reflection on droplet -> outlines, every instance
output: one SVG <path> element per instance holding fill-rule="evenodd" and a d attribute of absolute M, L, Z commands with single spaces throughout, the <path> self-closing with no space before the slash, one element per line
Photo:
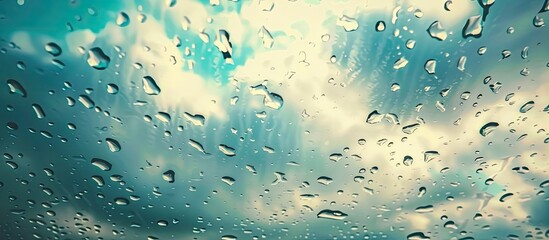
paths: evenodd
<path fill-rule="evenodd" d="M 112 167 L 112 164 L 109 162 L 105 160 L 97 158 L 93 158 L 91 161 L 92 165 L 96 166 L 97 167 L 101 170 L 106 171 L 110 171 Z"/>
<path fill-rule="evenodd" d="M 121 146 L 119 142 L 116 140 L 112 138 L 106 138 L 105 141 L 108 147 L 111 152 L 117 152 L 121 150 Z"/>
<path fill-rule="evenodd" d="M 91 48 L 88 52 L 88 56 L 87 63 L 92 67 L 98 70 L 102 70 L 106 69 L 109 65 L 110 61 L 110 57 L 109 57 L 104 53 L 102 49 L 98 47 L 93 47 L 95 48 Z"/>
<path fill-rule="evenodd" d="M 17 94 L 25 98 L 27 95 L 27 93 L 24 87 L 17 81 L 13 79 L 8 79 L 7 82 L 7 84 L 10 90 L 10 93 L 15 94 Z"/>
<path fill-rule="evenodd" d="M 175 180 L 175 172 L 173 170 L 169 170 L 167 171 L 162 174 L 162 178 L 169 183 L 173 183 Z"/>
<path fill-rule="evenodd" d="M 345 219 L 348 215 L 338 210 L 333 210 L 325 209 L 323 210 L 322 210 L 317 214 L 317 218 L 331 219 L 334 220 L 341 220 Z"/>
<path fill-rule="evenodd" d="M 125 27 L 129 25 L 130 21 L 130 19 L 128 15 L 124 12 L 120 12 L 117 17 L 116 20 L 116 24 L 121 27 Z"/>
<path fill-rule="evenodd" d="M 442 26 L 438 21 L 436 21 L 432 23 L 427 30 L 427 31 L 431 37 L 440 41 L 444 41 L 447 37 L 447 34 L 445 30 Z"/>
<path fill-rule="evenodd" d="M 146 76 L 142 78 L 142 86 L 145 93 L 149 95 L 156 95 L 160 94 L 161 90 L 154 79 L 150 76 Z"/>
<path fill-rule="evenodd" d="M 482 136 L 486 136 L 488 135 L 496 129 L 499 125 L 499 123 L 495 122 L 491 122 L 487 123 L 481 127 L 480 131 L 479 131 Z"/>

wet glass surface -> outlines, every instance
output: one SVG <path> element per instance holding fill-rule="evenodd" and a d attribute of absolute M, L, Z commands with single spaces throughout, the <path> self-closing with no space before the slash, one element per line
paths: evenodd
<path fill-rule="evenodd" d="M 273 0 L 61 1 L 0 0 L 0 154 L 4 155 L 0 167 L 0 239 L 494 239 L 549 239 L 549 206 L 546 192 L 549 186 L 549 31 L 543 19 L 549 19 L 549 1 L 476 0 L 472 1 L 445 0 L 367 1 L 343 0 Z"/>

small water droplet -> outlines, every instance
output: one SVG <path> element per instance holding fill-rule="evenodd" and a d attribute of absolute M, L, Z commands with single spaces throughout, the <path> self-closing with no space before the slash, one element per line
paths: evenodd
<path fill-rule="evenodd" d="M 375 26 L 375 28 L 377 32 L 381 32 L 385 30 L 386 26 L 385 27 L 385 22 L 383 21 L 378 21 Z"/>
<path fill-rule="evenodd" d="M 119 152 L 121 150 L 121 146 L 119 142 L 116 140 L 112 138 L 106 138 L 105 141 L 108 147 L 111 152 Z"/>
<path fill-rule="evenodd" d="M 8 79 L 7 82 L 8 87 L 9 87 L 11 95 L 12 94 L 17 94 L 25 98 L 27 95 L 27 93 L 24 87 L 17 81 L 13 79 Z"/>
<path fill-rule="evenodd" d="M 95 105 L 94 101 L 89 97 L 86 95 L 81 95 L 78 97 L 78 101 L 85 107 L 89 109 L 93 108 Z"/>
<path fill-rule="evenodd" d="M 436 60 L 434 59 L 430 59 L 428 60 L 427 60 L 424 66 L 424 68 L 428 74 L 435 74 L 436 64 Z"/>
<path fill-rule="evenodd" d="M 506 193 L 502 195 L 499 200 L 500 202 L 504 202 L 510 199 L 514 194 L 512 193 Z"/>
<path fill-rule="evenodd" d="M 228 185 L 230 185 L 230 186 L 234 184 L 236 180 L 233 178 L 229 176 L 223 176 L 221 179 L 222 181 Z"/>
<path fill-rule="evenodd" d="M 337 25 L 342 26 L 346 32 L 351 32 L 357 30 L 359 26 L 358 21 L 354 18 L 349 17 L 345 15 L 344 15 L 337 19 Z"/>
<path fill-rule="evenodd" d="M 129 200 L 125 198 L 119 197 L 118 197 L 114 199 L 115 204 L 117 205 L 124 206 L 129 205 Z"/>
<path fill-rule="evenodd" d="M 149 95 L 156 95 L 160 94 L 161 90 L 154 79 L 150 76 L 146 76 L 142 78 L 142 86 L 145 93 Z"/>
<path fill-rule="evenodd" d="M 324 209 L 325 210 L 321 210 L 317 215 L 317 218 L 321 218 L 335 220 L 341 220 L 345 219 L 348 215 L 338 210 L 334 210 Z"/>
<path fill-rule="evenodd" d="M 521 106 L 519 110 L 521 113 L 525 113 L 532 109 L 534 106 L 535 102 L 533 101 L 529 101 L 525 103 L 525 104 Z"/>
<path fill-rule="evenodd" d="M 395 61 L 395 62 L 393 66 L 393 68 L 397 70 L 402 68 L 406 66 L 408 64 L 408 60 L 404 57 L 402 57 Z"/>
<path fill-rule="evenodd" d="M 482 24 L 482 16 L 480 15 L 476 15 L 471 17 L 470 17 L 463 28 L 462 32 L 462 36 L 463 38 L 472 37 L 478 38 L 481 36 L 483 27 Z"/>
<path fill-rule="evenodd" d="M 117 94 L 119 92 L 119 88 L 116 84 L 112 83 L 111 83 L 107 85 L 107 92 L 110 94 Z"/>
<path fill-rule="evenodd" d="M 38 104 L 32 104 L 32 107 L 34 111 L 37 118 L 41 119 L 45 117 L 46 115 L 42 107 Z"/>
<path fill-rule="evenodd" d="M 175 180 L 175 172 L 173 170 L 169 170 L 167 171 L 162 174 L 162 178 L 169 183 L 173 183 Z"/>
<path fill-rule="evenodd" d="M 232 157 L 236 155 L 235 150 L 235 149 L 224 144 L 220 144 L 219 146 L 219 150 L 224 154 L 227 156 Z"/>
<path fill-rule="evenodd" d="M 112 167 L 112 164 L 109 162 L 105 160 L 97 158 L 93 158 L 91 161 L 92 165 L 93 165 L 104 171 L 110 171 Z"/>
<path fill-rule="evenodd" d="M 427 30 L 427 31 L 431 37 L 440 41 L 444 41 L 447 37 L 447 34 L 445 30 L 442 26 L 438 21 L 436 21 L 432 23 Z"/>

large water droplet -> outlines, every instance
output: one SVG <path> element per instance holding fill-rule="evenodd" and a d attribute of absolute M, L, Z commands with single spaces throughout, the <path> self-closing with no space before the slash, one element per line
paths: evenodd
<path fill-rule="evenodd" d="M 224 144 L 220 144 L 219 146 L 219 150 L 224 154 L 227 156 L 231 157 L 236 155 L 235 150 L 235 149 Z"/>
<path fill-rule="evenodd" d="M 466 38 L 471 36 L 477 38 L 481 36 L 482 32 L 482 17 L 481 15 L 477 15 L 469 18 L 466 23 L 462 30 L 462 38 Z"/>
<path fill-rule="evenodd" d="M 7 82 L 7 84 L 10 90 L 10 93 L 15 94 L 17 94 L 25 98 L 27 95 L 27 93 L 24 87 L 17 81 L 13 79 L 8 79 Z"/>
<path fill-rule="evenodd" d="M 45 44 L 44 48 L 46 52 L 47 52 L 53 56 L 55 57 L 61 55 L 62 51 L 61 47 L 55 43 L 54 42 L 50 42 L 46 44 Z"/>
<path fill-rule="evenodd" d="M 525 103 L 525 104 L 521 106 L 519 110 L 521 113 L 525 113 L 532 109 L 534 106 L 535 102 L 533 101 L 529 101 Z"/>
<path fill-rule="evenodd" d="M 430 60 L 427 60 L 424 66 L 424 69 L 428 72 L 426 73 L 433 74 L 435 73 L 436 65 L 436 60 L 432 59 L 428 59 Z"/>
<path fill-rule="evenodd" d="M 283 98 L 279 95 L 275 93 L 268 93 L 270 94 L 266 95 L 263 102 L 265 106 L 276 110 L 280 109 L 283 105 Z"/>
<path fill-rule="evenodd" d="M 223 176 L 221 179 L 223 182 L 229 185 L 233 185 L 234 184 L 236 180 L 233 178 L 229 176 Z"/>
<path fill-rule="evenodd" d="M 130 19 L 128 15 L 124 12 L 120 12 L 117 17 L 116 20 L 116 24 L 121 27 L 125 27 L 130 24 Z"/>
<path fill-rule="evenodd" d="M 431 37 L 440 41 L 444 41 L 447 37 L 447 34 L 445 30 L 442 26 L 438 21 L 436 21 L 432 23 L 427 30 L 427 31 Z"/>
<path fill-rule="evenodd" d="M 40 105 L 38 104 L 32 104 L 32 107 L 35 113 L 37 118 L 41 119 L 45 117 L 46 115 L 44 111 Z"/>
<path fill-rule="evenodd" d="M 337 19 L 337 25 L 342 26 L 346 32 L 349 32 L 357 30 L 359 26 L 358 21 L 354 18 L 349 17 L 345 15 L 344 15 Z"/>
<path fill-rule="evenodd" d="M 488 135 L 496 129 L 499 125 L 497 122 L 490 122 L 488 123 L 487 123 L 481 127 L 480 131 L 479 131 L 482 136 L 486 136 Z"/>
<path fill-rule="evenodd" d="M 92 165 L 93 165 L 104 171 L 110 171 L 112 167 L 112 164 L 109 162 L 105 160 L 97 158 L 93 158 L 91 161 Z"/>
<path fill-rule="evenodd" d="M 110 61 L 110 57 L 109 57 L 104 53 L 102 49 L 98 47 L 93 47 L 95 48 L 91 48 L 88 52 L 88 56 L 87 63 L 92 67 L 99 70 L 103 70 L 107 68 L 109 65 Z"/>
<path fill-rule="evenodd" d="M 345 219 L 348 215 L 338 210 L 334 210 L 324 209 L 325 210 L 321 210 L 317 215 L 317 218 L 322 218 L 336 220 L 341 220 Z"/>
<path fill-rule="evenodd" d="M 144 92 L 149 95 L 158 95 L 161 91 L 161 90 L 154 79 L 150 76 L 146 76 L 142 78 L 142 84 Z"/>
<path fill-rule="evenodd" d="M 173 170 L 169 170 L 167 171 L 162 174 L 162 178 L 169 183 L 173 183 L 175 180 L 175 172 Z"/>
<path fill-rule="evenodd" d="M 106 138 L 105 141 L 108 147 L 111 152 L 117 152 L 121 150 L 121 146 L 119 142 L 116 140 L 112 138 Z"/>

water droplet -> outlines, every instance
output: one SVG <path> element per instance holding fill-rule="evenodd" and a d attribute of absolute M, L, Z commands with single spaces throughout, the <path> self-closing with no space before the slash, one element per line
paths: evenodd
<path fill-rule="evenodd" d="M 436 60 L 432 59 L 428 59 L 430 60 L 427 60 L 424 66 L 424 68 L 428 74 L 433 74 L 435 73 L 436 65 Z"/>
<path fill-rule="evenodd" d="M 524 59 L 526 59 L 528 57 L 528 53 L 529 47 L 527 46 L 525 47 L 524 47 L 521 53 L 521 57 Z"/>
<path fill-rule="evenodd" d="M 511 51 L 507 50 L 503 50 L 501 54 L 502 54 L 502 59 L 504 59 L 508 58 L 512 55 Z"/>
<path fill-rule="evenodd" d="M 35 113 L 37 118 L 41 119 L 45 117 L 46 115 L 44 111 L 40 105 L 38 104 L 32 104 L 32 107 Z"/>
<path fill-rule="evenodd" d="M 194 148 L 203 153 L 206 153 L 201 143 L 198 142 L 192 139 L 189 139 L 188 144 L 192 146 Z"/>
<path fill-rule="evenodd" d="M 525 104 L 521 106 L 519 110 L 521 113 L 525 113 L 532 109 L 534 106 L 535 102 L 533 101 L 529 101 L 525 103 Z"/>
<path fill-rule="evenodd" d="M 167 171 L 162 174 L 162 178 L 169 183 L 173 183 L 175 180 L 175 172 L 173 170 L 169 170 Z"/>
<path fill-rule="evenodd" d="M 229 176 L 223 176 L 221 179 L 222 181 L 228 185 L 230 185 L 230 186 L 234 184 L 236 180 L 233 178 Z"/>
<path fill-rule="evenodd" d="M 403 68 L 404 67 L 408 64 L 408 60 L 404 57 L 399 58 L 397 61 L 396 60 L 393 66 L 393 68 L 398 70 L 399 69 Z"/>
<path fill-rule="evenodd" d="M 224 144 L 220 144 L 219 146 L 219 150 L 224 154 L 227 156 L 231 157 L 236 155 L 235 150 L 235 149 Z"/>
<path fill-rule="evenodd" d="M 203 126 L 205 123 L 205 117 L 201 115 L 197 114 L 194 115 L 187 112 L 185 112 L 184 115 L 184 117 L 194 125 L 199 126 Z"/>
<path fill-rule="evenodd" d="M 13 169 L 17 169 L 19 167 L 17 163 L 12 161 L 6 161 L 6 164 Z"/>
<path fill-rule="evenodd" d="M 276 110 L 280 109 L 283 105 L 283 98 L 279 95 L 275 93 L 268 93 L 270 94 L 266 95 L 263 102 L 265 106 Z"/>
<path fill-rule="evenodd" d="M 97 158 L 93 158 L 91 161 L 92 165 L 96 166 L 97 167 L 101 170 L 106 171 L 110 171 L 112 167 L 112 164 L 109 162 L 105 160 Z"/>
<path fill-rule="evenodd" d="M 458 61 L 457 65 L 457 69 L 461 71 L 464 71 L 465 70 L 465 66 L 467 59 L 467 57 L 465 56 L 461 56 Z"/>
<path fill-rule="evenodd" d="M 378 21 L 375 26 L 375 28 L 377 32 L 381 32 L 385 30 L 386 26 L 385 27 L 385 22 L 383 21 Z"/>
<path fill-rule="evenodd" d="M 431 37 L 440 41 L 444 41 L 447 37 L 447 34 L 445 30 L 442 26 L 438 21 L 436 21 L 432 23 L 427 30 L 427 31 Z"/>
<path fill-rule="evenodd" d="M 262 41 L 263 47 L 270 49 L 273 45 L 274 44 L 274 40 L 270 32 L 263 26 L 262 26 L 259 31 L 258 34 L 259 38 L 263 40 Z"/>
<path fill-rule="evenodd" d="M 533 19 L 532 22 L 535 27 L 543 27 L 545 25 L 544 20 L 540 15 L 536 15 Z"/>
<path fill-rule="evenodd" d="M 154 79 L 150 76 L 146 76 L 142 78 L 142 86 L 145 93 L 149 95 L 156 95 L 160 94 L 161 90 Z"/>
<path fill-rule="evenodd" d="M 55 57 L 61 55 L 62 51 L 61 47 L 55 43 L 54 42 L 50 42 L 46 44 L 45 44 L 44 48 L 46 52 L 50 54 Z"/>
<path fill-rule="evenodd" d="M 117 94 L 119 92 L 119 88 L 116 84 L 112 83 L 110 84 L 108 84 L 107 87 L 107 92 L 110 94 Z"/>
<path fill-rule="evenodd" d="M 413 161 L 413 158 L 412 157 L 407 155 L 408 156 L 405 156 L 403 160 L 403 164 L 406 166 L 408 166 L 412 165 Z"/>
<path fill-rule="evenodd" d="M 486 53 L 487 49 L 487 47 L 483 46 L 479 48 L 477 52 L 479 55 L 484 55 Z"/>
<path fill-rule="evenodd" d="M 472 37 L 478 38 L 481 36 L 483 27 L 482 24 L 482 16 L 480 15 L 476 15 L 471 17 L 470 17 L 463 28 L 462 32 L 462 36 L 463 38 Z"/>
<path fill-rule="evenodd" d="M 444 104 L 441 102 L 437 100 L 435 104 L 435 107 L 441 112 L 445 112 L 446 109 L 445 108 Z"/>
<path fill-rule="evenodd" d="M 336 162 L 337 162 L 343 158 L 343 155 L 339 153 L 334 153 L 329 156 L 329 160 Z"/>
<path fill-rule="evenodd" d="M 221 238 L 221 240 L 237 240 L 238 238 L 236 236 L 232 235 L 223 235 Z"/>
<path fill-rule="evenodd" d="M 429 162 L 438 158 L 440 155 L 438 151 L 425 151 L 424 154 L 424 162 Z"/>
<path fill-rule="evenodd" d="M 413 49 L 415 47 L 416 41 L 412 39 L 408 39 L 410 40 L 407 40 L 406 45 L 407 48 L 409 49 Z"/>
<path fill-rule="evenodd" d="M 118 197 L 114 199 L 115 204 L 117 205 L 124 206 L 129 205 L 129 200 L 125 198 L 119 197 Z"/>
<path fill-rule="evenodd" d="M 358 21 L 354 18 L 349 17 L 345 15 L 344 15 L 337 19 L 337 25 L 342 26 L 346 32 L 351 32 L 357 30 L 359 26 Z"/>
<path fill-rule="evenodd" d="M 109 57 L 104 53 L 102 49 L 98 47 L 93 47 L 95 48 L 91 48 L 88 52 L 88 56 L 87 63 L 92 67 L 98 70 L 102 70 L 106 69 L 109 65 L 110 61 L 110 57 Z"/>
<path fill-rule="evenodd" d="M 322 177 L 317 178 L 317 182 L 323 185 L 328 185 L 333 182 L 333 179 L 329 177 L 325 176 L 320 176 Z"/>
<path fill-rule="evenodd" d="M 494 83 L 489 85 L 490 90 L 494 93 L 497 94 L 501 88 L 502 87 L 502 83 L 501 83 L 497 81 L 495 82 Z"/>
<path fill-rule="evenodd" d="M 81 95 L 78 97 L 78 101 L 85 107 L 89 109 L 93 108 L 95 105 L 94 101 L 86 95 Z"/>
<path fill-rule="evenodd" d="M 9 87 L 11 95 L 12 94 L 17 94 L 25 98 L 27 95 L 27 93 L 24 87 L 17 81 L 13 79 L 8 79 L 7 82 L 8 87 Z"/>
<path fill-rule="evenodd" d="M 214 44 L 222 54 L 223 58 L 225 59 L 225 63 L 230 64 L 234 64 L 234 62 L 232 59 L 232 44 L 230 41 L 230 37 L 229 33 L 225 30 L 222 29 L 217 32 L 216 37 Z"/>
<path fill-rule="evenodd" d="M 322 210 L 317 214 L 317 218 L 331 219 L 334 220 L 341 220 L 345 219 L 348 215 L 338 210 L 333 210 L 325 209 L 323 210 Z"/>
<path fill-rule="evenodd" d="M 418 197 L 420 197 L 424 196 L 426 192 L 426 188 L 425 187 L 421 187 L 419 188 Z"/>
<path fill-rule="evenodd" d="M 393 83 L 391 86 L 390 90 L 394 92 L 396 92 L 396 91 L 400 90 L 401 87 L 400 86 L 398 83 Z"/>
<path fill-rule="evenodd" d="M 499 200 L 500 202 L 504 202 L 510 199 L 514 194 L 512 193 L 506 193 L 502 195 Z"/>
<path fill-rule="evenodd" d="M 130 21 L 130 19 L 128 15 L 124 12 L 120 12 L 117 17 L 116 20 L 116 24 L 121 27 L 125 27 L 129 25 Z"/>
<path fill-rule="evenodd" d="M 171 117 L 168 113 L 164 112 L 157 112 L 159 113 L 155 114 L 155 117 L 159 120 L 164 123 L 166 123 L 170 122 L 171 118 Z"/>
<path fill-rule="evenodd" d="M 411 124 L 403 127 L 402 130 L 403 132 L 407 134 L 411 134 L 417 130 L 420 126 L 420 124 L 418 123 L 413 123 L 415 124 Z"/>
<path fill-rule="evenodd" d="M 121 150 L 121 146 L 117 140 L 110 138 L 106 138 L 105 141 L 108 147 L 111 152 L 117 152 Z"/>
<path fill-rule="evenodd" d="M 423 206 L 420 206 L 415 209 L 416 212 L 421 213 L 426 213 L 433 212 L 434 208 L 433 209 L 433 205 L 427 205 Z"/>
<path fill-rule="evenodd" d="M 427 236 L 422 232 L 415 232 L 413 233 L 412 233 L 408 235 L 407 236 L 407 240 L 430 240 L 431 238 Z"/>
<path fill-rule="evenodd" d="M 97 184 L 97 185 L 101 187 L 102 186 L 104 186 L 104 181 L 103 177 L 98 175 L 95 175 L 91 177 Z"/>
<path fill-rule="evenodd" d="M 487 123 L 481 127 L 480 131 L 479 131 L 482 136 L 486 136 L 488 135 L 496 129 L 499 125 L 497 122 L 490 122 L 488 123 Z"/>

